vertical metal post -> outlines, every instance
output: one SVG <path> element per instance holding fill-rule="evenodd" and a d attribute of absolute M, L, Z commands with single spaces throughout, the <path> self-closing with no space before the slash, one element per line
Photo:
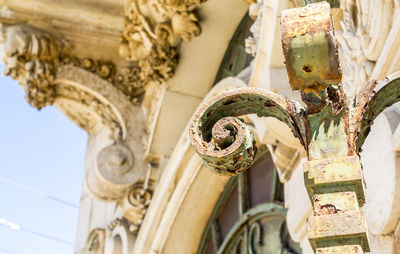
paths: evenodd
<path fill-rule="evenodd" d="M 349 112 L 343 92 L 340 87 L 341 75 L 339 64 L 337 45 L 334 36 L 329 4 L 325 3 L 311 4 L 301 8 L 287 10 L 282 13 L 282 43 L 290 82 L 293 89 L 302 91 L 302 99 L 308 105 L 305 120 L 307 140 L 306 148 L 309 162 L 304 163 L 305 183 L 313 208 L 313 216 L 308 219 L 308 237 L 311 245 L 316 253 L 363 253 L 369 251 L 365 220 L 359 209 L 365 202 L 363 187 L 361 165 L 350 142 L 348 125 L 349 117 Z M 302 1 L 306 3 L 314 1 Z"/>

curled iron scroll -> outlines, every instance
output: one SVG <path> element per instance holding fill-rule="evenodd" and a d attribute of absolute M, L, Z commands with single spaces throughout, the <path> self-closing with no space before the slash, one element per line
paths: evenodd
<path fill-rule="evenodd" d="M 226 175 L 235 175 L 245 170 L 253 163 L 256 152 L 256 148 L 254 137 L 243 122 L 236 117 L 249 114 L 256 114 L 261 117 L 274 117 L 288 125 L 292 130 L 295 136 L 302 142 L 302 138 L 304 131 L 301 119 L 302 111 L 300 105 L 292 101 L 286 99 L 268 90 L 257 88 L 239 88 L 226 92 L 211 99 L 197 111 L 191 124 L 189 131 L 191 142 L 193 146 L 204 162 L 207 167 L 217 174 Z"/>
<path fill-rule="evenodd" d="M 376 117 L 388 107 L 400 101 L 400 72 L 396 72 L 388 76 L 384 79 L 380 81 L 371 80 L 358 94 L 354 111 L 355 119 L 355 144 L 357 153 L 359 153 L 364 142 L 370 131 L 370 129 Z"/>

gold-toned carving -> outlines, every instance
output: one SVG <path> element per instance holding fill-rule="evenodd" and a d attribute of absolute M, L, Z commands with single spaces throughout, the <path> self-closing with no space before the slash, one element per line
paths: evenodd
<path fill-rule="evenodd" d="M 150 204 L 152 198 L 154 185 L 152 181 L 148 181 L 146 185 L 146 181 L 140 181 L 135 183 L 132 187 L 128 192 L 126 197 L 122 201 L 122 205 L 124 212 L 124 216 L 130 223 L 130 231 L 136 233 L 137 233 L 142 223 L 148 207 Z"/>
<path fill-rule="evenodd" d="M 129 70 L 130 74 L 128 80 L 133 87 L 142 88 L 147 84 L 152 81 L 162 82 L 169 78 L 173 75 L 178 63 L 178 53 L 177 49 L 182 40 L 189 41 L 194 37 L 199 35 L 201 31 L 197 17 L 194 12 L 194 8 L 206 0 L 131 0 L 126 4 L 125 17 L 125 27 L 122 33 L 119 51 L 120 55 L 128 60 L 134 61 L 138 65 Z M 128 81 L 120 76 L 118 80 Z"/>
<path fill-rule="evenodd" d="M 136 97 L 143 94 L 145 85 L 152 81 L 160 82 L 172 76 L 174 70 L 177 64 L 177 56 L 176 49 L 167 49 L 160 47 L 156 47 L 151 53 L 151 57 L 139 62 L 125 67 L 117 68 L 115 64 L 109 61 L 105 61 L 86 58 L 80 58 L 71 54 L 71 48 L 68 43 L 60 40 L 46 32 L 31 26 L 22 24 L 7 26 L 0 26 L 0 45 L 2 54 L 1 59 L 4 64 L 4 74 L 8 75 L 19 82 L 26 92 L 26 100 L 34 107 L 39 109 L 52 104 L 57 96 L 57 90 L 54 83 L 58 67 L 62 65 L 72 65 L 86 70 L 97 75 L 106 80 L 122 91 L 127 96 L 134 101 Z"/>
<path fill-rule="evenodd" d="M 86 252 L 84 253 L 91 254 L 102 254 L 104 250 L 105 241 L 106 233 L 106 229 L 96 228 L 90 232 L 88 237 L 86 241 Z"/>
<path fill-rule="evenodd" d="M 10 27 L 2 28 L 0 39 L 3 54 L 2 58 L 4 65 L 4 74 L 8 75 L 19 82 L 26 92 L 26 100 L 34 107 L 40 109 L 45 106 L 50 105 L 54 102 L 55 94 L 55 89 L 53 83 L 56 73 L 55 66 L 58 60 L 58 56 L 63 44 L 48 34 L 42 31 L 26 25 L 17 25 Z"/>

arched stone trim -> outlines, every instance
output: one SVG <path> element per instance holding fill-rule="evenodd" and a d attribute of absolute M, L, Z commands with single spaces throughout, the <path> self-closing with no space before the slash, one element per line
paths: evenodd
<path fill-rule="evenodd" d="M 111 139 L 118 140 L 116 139 L 124 140 L 127 135 L 127 128 L 125 123 L 127 122 L 127 111 L 134 107 L 123 94 L 112 86 L 106 81 L 91 73 L 80 68 L 69 66 L 59 66 L 54 82 L 55 88 L 55 95 L 54 104 L 74 122 L 80 127 L 86 130 L 89 135 L 95 134 L 97 129 L 102 128 L 97 125 L 103 125 L 110 129 L 113 134 Z M 68 100 L 72 101 L 80 105 L 83 114 L 76 114 L 79 108 L 75 108 L 71 110 Z M 96 120 L 92 118 L 98 118 L 99 121 L 91 123 L 91 119 Z"/>

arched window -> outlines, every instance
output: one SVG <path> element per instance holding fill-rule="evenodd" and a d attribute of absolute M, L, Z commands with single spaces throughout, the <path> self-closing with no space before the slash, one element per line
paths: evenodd
<path fill-rule="evenodd" d="M 251 168 L 239 175 L 231 178 L 227 184 L 216 205 L 203 234 L 198 251 L 199 254 L 229 253 L 260 253 L 267 254 L 290 253 L 302 253 L 298 244 L 291 240 L 286 228 L 286 224 L 285 220 L 286 210 L 283 206 L 283 186 L 279 181 L 275 168 L 270 155 L 267 151 L 259 155 L 257 160 Z"/>

